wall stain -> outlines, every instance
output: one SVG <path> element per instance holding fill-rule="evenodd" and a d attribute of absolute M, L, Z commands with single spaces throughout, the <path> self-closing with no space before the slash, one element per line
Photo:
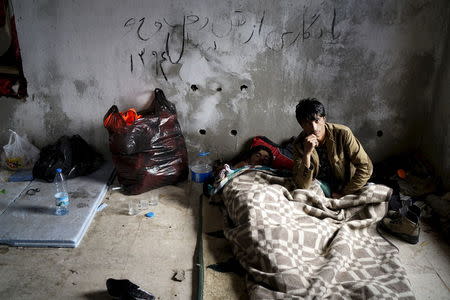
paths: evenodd
<path fill-rule="evenodd" d="M 50 0 L 48 1 L 40 1 L 40 3 L 38 3 L 37 10 L 38 14 L 42 19 L 46 19 L 46 17 L 51 17 L 56 18 L 58 15 L 57 9 L 59 4 L 57 0 Z"/>
<path fill-rule="evenodd" d="M 54 143 L 57 139 L 63 135 L 67 135 L 67 132 L 70 128 L 71 120 L 63 110 L 62 110 L 60 102 L 62 101 L 62 97 L 58 95 L 51 95 L 53 96 L 48 96 L 47 100 L 49 107 L 49 111 L 46 112 L 44 116 L 45 136 L 47 140 L 46 144 L 50 143 Z"/>
<path fill-rule="evenodd" d="M 429 8 L 431 4 L 432 5 L 433 5 L 432 1 L 423 1 L 425 2 L 413 3 L 408 3 L 405 10 L 407 14 L 407 17 L 415 17 L 424 11 L 424 10 Z"/>
<path fill-rule="evenodd" d="M 414 96 L 418 92 L 422 91 L 428 87 L 432 79 L 435 69 L 435 60 L 434 56 L 430 53 L 426 53 L 422 54 L 412 55 L 408 60 L 406 64 L 407 76 L 407 81 L 408 83 L 404 91 L 412 96 Z"/>
<path fill-rule="evenodd" d="M 74 83 L 78 96 L 81 97 L 83 96 L 88 86 L 84 81 L 80 80 L 75 80 Z"/>
<path fill-rule="evenodd" d="M 98 81 L 94 78 L 90 78 L 88 84 L 90 87 L 98 87 Z"/>
<path fill-rule="evenodd" d="M 435 69 L 435 57 L 430 53 L 412 55 L 406 60 L 405 64 L 402 89 L 404 111 L 409 118 L 416 121 L 412 123 L 412 125 L 405 128 L 404 135 L 409 135 L 418 137 L 423 135 L 428 128 L 425 125 L 425 121 L 424 116 L 429 113 L 427 104 L 419 105 L 412 105 L 416 103 L 423 103 L 423 99 L 429 98 L 426 96 L 432 88 L 432 80 L 434 79 Z M 420 139 L 416 137 L 415 142 L 412 146 L 417 147 Z M 399 111 L 401 111 L 402 107 L 399 107 Z"/>
<path fill-rule="evenodd" d="M 9 139 L 9 133 L 7 129 L 12 126 L 12 124 L 18 121 L 14 119 L 14 113 L 19 107 L 19 106 L 23 104 L 15 99 L 2 97 L 1 101 L 2 109 L 0 109 L 0 120 L 2 120 L 2 129 L 0 133 L 0 145 L 2 146 L 7 144 Z M 3 150 L 3 148 L 0 149 Z M 15 128 L 10 128 L 13 129 Z"/>

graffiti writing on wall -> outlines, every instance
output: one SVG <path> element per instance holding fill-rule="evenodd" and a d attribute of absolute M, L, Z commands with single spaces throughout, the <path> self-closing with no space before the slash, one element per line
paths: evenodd
<path fill-rule="evenodd" d="M 263 11 L 256 16 L 241 10 L 235 10 L 229 18 L 217 20 L 204 16 L 192 14 L 183 16 L 177 21 L 169 21 L 164 17 L 153 21 L 146 17 L 138 18 L 133 17 L 126 19 L 123 23 L 124 34 L 135 34 L 136 39 L 143 43 L 147 42 L 154 46 L 154 41 L 160 41 L 159 48 L 147 51 L 147 47 L 143 46 L 134 53 L 130 53 L 130 70 L 132 74 L 137 64 L 144 67 L 150 64 L 156 76 L 162 75 L 167 81 L 165 65 L 170 64 L 178 64 L 183 56 L 187 44 L 211 51 L 216 51 L 220 49 L 221 42 L 233 35 L 237 41 L 238 45 L 248 44 L 257 39 L 263 43 L 264 47 L 273 51 L 279 51 L 298 45 L 309 40 L 321 39 L 333 44 L 339 39 L 340 35 L 336 28 L 336 8 L 327 14 L 320 11 L 311 11 L 305 6 L 300 15 L 290 20 L 291 28 L 281 30 L 267 23 L 267 12 Z"/>

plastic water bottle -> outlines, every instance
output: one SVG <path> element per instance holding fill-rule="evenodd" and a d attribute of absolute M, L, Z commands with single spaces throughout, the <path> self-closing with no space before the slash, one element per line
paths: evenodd
<path fill-rule="evenodd" d="M 198 183 L 202 183 L 204 182 L 211 177 L 213 172 L 212 167 L 212 163 L 209 157 L 210 152 L 200 152 L 194 162 L 191 166 L 191 177 L 192 181 Z"/>
<path fill-rule="evenodd" d="M 67 190 L 67 188 L 64 176 L 62 172 L 62 169 L 58 168 L 56 171 L 56 173 L 54 181 L 56 189 L 56 192 L 54 196 L 55 197 L 55 201 L 56 207 L 55 214 L 60 216 L 68 214 L 69 210 L 69 198 Z"/>

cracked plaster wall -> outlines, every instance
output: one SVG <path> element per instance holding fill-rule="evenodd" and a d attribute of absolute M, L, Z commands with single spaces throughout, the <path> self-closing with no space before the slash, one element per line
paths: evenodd
<path fill-rule="evenodd" d="M 169 100 L 175 103 L 190 153 L 194 153 L 202 148 L 210 149 L 216 156 L 234 154 L 251 136 L 264 135 L 277 142 L 299 134 L 300 128 L 295 119 L 295 106 L 300 98 L 316 97 L 325 104 L 329 121 L 348 125 L 362 142 L 370 156 L 376 161 L 401 151 L 418 147 L 426 119 L 423 114 L 432 110 L 433 83 L 442 58 L 449 7 L 448 0 L 424 1 L 270 1 L 143 1 L 101 0 L 95 1 L 13 0 L 25 74 L 28 81 L 28 98 L 25 102 L 2 98 L 0 143 L 7 143 L 7 129 L 11 128 L 27 135 L 39 148 L 54 141 L 61 135 L 78 133 L 103 153 L 108 153 L 106 131 L 102 125 L 102 118 L 111 105 L 116 104 L 122 110 L 132 107 L 143 108 L 148 102 L 149 96 L 156 87 L 162 88 Z M 207 132 L 204 136 L 199 133 L 202 128 Z"/>

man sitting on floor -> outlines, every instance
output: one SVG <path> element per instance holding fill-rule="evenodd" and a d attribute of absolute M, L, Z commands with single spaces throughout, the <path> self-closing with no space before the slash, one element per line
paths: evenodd
<path fill-rule="evenodd" d="M 318 179 L 324 192 L 327 197 L 339 198 L 348 194 L 357 193 L 367 182 L 371 176 L 373 169 L 372 162 L 364 150 L 361 144 L 356 138 L 348 127 L 341 125 L 326 122 L 325 108 L 322 103 L 314 99 L 302 99 L 296 107 L 296 118 L 303 130 L 294 143 L 294 159 L 293 178 L 298 188 L 304 189 L 309 188 L 313 179 Z"/>
<path fill-rule="evenodd" d="M 325 111 L 323 104 L 314 99 L 302 99 L 296 106 L 296 118 L 303 130 L 294 142 L 294 156 L 293 179 L 298 188 L 305 189 L 309 188 L 313 180 L 317 178 L 326 197 L 339 198 L 348 194 L 358 193 L 371 177 L 373 170 L 372 162 L 364 150 L 361 144 L 348 127 L 341 125 L 326 122 Z M 419 222 L 420 210 L 414 206 L 408 206 L 403 213 L 390 211 L 388 215 L 379 224 L 382 229 L 410 243 L 414 244 L 418 242 L 420 230 Z"/>

